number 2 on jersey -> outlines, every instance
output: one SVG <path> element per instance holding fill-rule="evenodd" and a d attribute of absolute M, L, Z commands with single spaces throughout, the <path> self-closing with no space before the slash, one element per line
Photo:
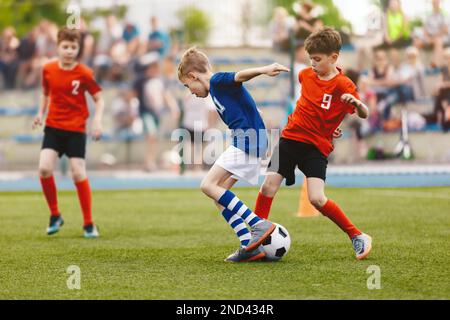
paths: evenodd
<path fill-rule="evenodd" d="M 331 103 L 332 99 L 332 95 L 330 94 L 324 94 L 323 99 L 321 106 L 323 108 L 327 110 L 331 109 L 330 108 Z"/>
<path fill-rule="evenodd" d="M 74 95 L 78 95 L 79 92 L 78 91 L 80 85 L 80 81 L 78 80 L 73 80 L 72 83 L 73 88 L 72 93 Z"/>

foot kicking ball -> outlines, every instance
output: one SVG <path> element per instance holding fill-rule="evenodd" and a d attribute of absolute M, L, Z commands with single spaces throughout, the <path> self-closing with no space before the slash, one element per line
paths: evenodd
<path fill-rule="evenodd" d="M 266 259 L 270 261 L 275 261 L 279 260 L 286 255 L 290 248 L 291 240 L 290 236 L 286 228 L 279 224 L 275 223 L 276 227 L 270 236 L 263 241 L 262 245 L 264 250 L 266 254 Z"/>

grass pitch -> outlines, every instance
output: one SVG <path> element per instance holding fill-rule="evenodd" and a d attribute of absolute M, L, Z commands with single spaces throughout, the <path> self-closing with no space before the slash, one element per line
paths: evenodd
<path fill-rule="evenodd" d="M 327 195 L 336 201 L 359 228 L 374 237 L 373 249 L 368 259 L 359 262 L 355 259 L 349 238 L 325 217 L 309 218 L 297 218 L 294 213 L 297 209 L 299 192 L 298 188 L 280 189 L 272 209 L 271 220 L 286 226 L 292 238 L 291 250 L 281 262 L 232 264 L 223 262 L 224 258 L 238 247 L 238 240 L 211 202 L 197 190 L 98 191 L 94 191 L 94 220 L 100 227 L 101 239 L 82 239 L 82 218 L 75 192 L 59 192 L 59 205 L 66 223 L 60 232 L 53 236 L 44 235 L 49 216 L 42 193 L 0 193 L 0 299 L 450 299 L 450 188 L 378 189 L 327 189 Z M 66 270 L 72 264 L 81 269 L 81 290 L 69 290 L 66 283 L 70 275 Z M 372 274 L 366 272 L 370 265 L 379 266 L 381 273 L 381 289 L 368 290 L 367 281 Z M 233 190 L 245 202 L 253 208 L 257 190 L 244 188 Z"/>

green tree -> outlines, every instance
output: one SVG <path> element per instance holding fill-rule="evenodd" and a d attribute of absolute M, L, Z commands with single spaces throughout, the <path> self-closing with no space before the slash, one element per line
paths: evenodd
<path fill-rule="evenodd" d="M 337 29 L 340 29 L 345 26 L 351 29 L 351 25 L 349 21 L 345 20 L 341 15 L 338 9 L 334 4 L 332 0 L 314 0 L 313 3 L 323 8 L 323 13 L 319 17 L 323 22 L 326 26 L 332 26 Z M 272 0 L 272 8 L 280 6 L 284 7 L 291 13 L 289 14 L 294 14 L 293 8 L 293 4 L 297 2 L 302 3 L 298 0 Z"/>
<path fill-rule="evenodd" d="M 68 18 L 71 14 L 66 12 L 70 0 L 0 0 L 0 31 L 7 26 L 14 26 L 18 35 L 23 36 L 41 21 L 39 20 L 46 19 L 55 23 L 59 26 L 65 25 Z M 111 14 L 116 15 L 120 20 L 124 17 L 128 8 L 124 5 L 117 5 L 107 9 L 99 8 L 87 11 L 83 9 L 81 17 L 88 22 L 94 18 L 100 16 L 104 17 Z"/>
<path fill-rule="evenodd" d="M 47 0 L 43 1 L 23 0 L 0 0 L 0 30 L 7 26 L 14 26 L 19 36 L 23 36 L 42 19 L 47 19 L 60 25 L 64 24 L 68 16 L 66 13 L 67 0 Z"/>
<path fill-rule="evenodd" d="M 194 6 L 188 6 L 179 10 L 177 14 L 180 19 L 182 23 L 181 29 L 184 35 L 184 41 L 190 44 L 194 43 L 203 44 L 206 42 L 211 28 L 211 23 L 209 18 L 203 11 L 198 8 Z"/>

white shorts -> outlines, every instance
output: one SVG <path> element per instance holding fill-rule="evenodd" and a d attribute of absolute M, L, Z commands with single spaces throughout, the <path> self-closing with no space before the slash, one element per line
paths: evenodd
<path fill-rule="evenodd" d="M 261 158 L 250 155 L 238 148 L 233 146 L 229 146 L 220 156 L 215 163 L 227 171 L 233 174 L 232 178 L 239 180 L 243 180 L 253 185 L 257 185 L 258 184 L 261 166 Z"/>

